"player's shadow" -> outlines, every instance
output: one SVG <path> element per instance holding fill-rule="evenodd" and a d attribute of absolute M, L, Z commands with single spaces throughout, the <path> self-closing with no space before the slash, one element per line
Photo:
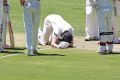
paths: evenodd
<path fill-rule="evenodd" d="M 50 54 L 40 53 L 39 52 L 34 54 L 36 54 L 36 56 L 65 56 L 67 55 L 59 54 L 52 54 L 48 53 Z"/>
<path fill-rule="evenodd" d="M 113 53 L 108 53 L 104 55 L 120 55 L 120 52 L 111 52 Z"/>
<path fill-rule="evenodd" d="M 24 54 L 24 51 L 23 50 L 27 49 L 24 47 L 19 47 L 21 48 L 16 47 L 14 48 L 10 48 L 4 49 L 6 50 L 1 53 L 12 54 Z"/>
<path fill-rule="evenodd" d="M 11 54 L 24 54 L 24 52 L 20 51 L 4 51 L 0 53 Z"/>
<path fill-rule="evenodd" d="M 7 50 L 25 50 L 27 48 L 23 47 L 19 47 L 21 48 L 16 47 L 14 48 L 7 48 Z"/>

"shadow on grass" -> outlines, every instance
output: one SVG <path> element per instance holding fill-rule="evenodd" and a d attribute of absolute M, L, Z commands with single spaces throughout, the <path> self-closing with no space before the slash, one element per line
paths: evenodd
<path fill-rule="evenodd" d="M 27 48 L 23 47 L 19 47 L 21 48 L 16 47 L 14 48 L 8 48 L 5 50 L 25 50 Z"/>
<path fill-rule="evenodd" d="M 67 55 L 59 54 L 49 54 L 39 53 L 35 53 L 37 57 L 38 56 L 65 56 Z"/>
<path fill-rule="evenodd" d="M 120 55 L 120 52 L 113 52 L 111 53 L 107 53 L 103 55 Z"/>
<path fill-rule="evenodd" d="M 50 54 L 41 53 L 37 52 L 36 54 L 35 52 L 35 56 L 65 56 L 67 55 L 59 54 L 52 54 L 48 53 Z M 4 51 L 1 53 L 10 54 L 26 54 L 26 55 L 28 54 L 23 51 Z"/>
<path fill-rule="evenodd" d="M 4 49 L 6 50 L 0 53 L 11 54 L 25 54 L 23 50 L 27 49 L 24 47 L 19 47 L 21 48 L 16 47 L 14 48 L 10 48 Z"/>
<path fill-rule="evenodd" d="M 20 51 L 4 51 L 1 53 L 10 54 L 26 54 L 24 52 Z"/>

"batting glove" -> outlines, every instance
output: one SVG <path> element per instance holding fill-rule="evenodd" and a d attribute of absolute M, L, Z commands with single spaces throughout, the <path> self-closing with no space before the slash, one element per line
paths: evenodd
<path fill-rule="evenodd" d="M 67 42 L 62 42 L 64 41 L 60 42 L 60 43 L 57 47 L 57 48 L 62 49 L 68 48 L 69 47 L 69 43 Z"/>

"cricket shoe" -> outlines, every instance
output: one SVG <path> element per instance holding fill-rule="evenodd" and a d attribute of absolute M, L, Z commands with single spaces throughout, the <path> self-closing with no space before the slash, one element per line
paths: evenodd
<path fill-rule="evenodd" d="M 91 41 L 93 39 L 91 37 L 87 37 L 86 36 L 85 41 Z"/>
<path fill-rule="evenodd" d="M 36 56 L 36 54 L 34 54 L 33 50 L 29 50 L 27 54 L 29 56 Z"/>
<path fill-rule="evenodd" d="M 34 51 L 33 51 L 35 55 L 36 56 L 40 56 L 42 54 L 40 53 L 36 50 Z"/>
<path fill-rule="evenodd" d="M 11 48 L 9 45 L 5 44 L 2 46 L 2 48 L 7 49 Z"/>
<path fill-rule="evenodd" d="M 107 50 L 107 53 L 112 54 L 114 52 L 111 50 Z"/>
<path fill-rule="evenodd" d="M 92 36 L 92 41 L 98 41 L 100 39 L 96 36 L 94 36 L 93 38 Z"/>
<path fill-rule="evenodd" d="M 37 50 L 33 50 L 34 55 L 35 54 L 39 54 L 39 53 Z"/>
<path fill-rule="evenodd" d="M 112 53 L 113 49 L 113 44 L 107 44 L 107 53 Z"/>
<path fill-rule="evenodd" d="M 98 54 L 105 55 L 106 54 L 106 50 L 104 51 L 97 51 Z"/>
<path fill-rule="evenodd" d="M 87 37 L 86 36 L 85 41 L 98 41 L 100 39 L 96 36 L 92 37 Z"/>
<path fill-rule="evenodd" d="M 4 52 L 4 48 L 0 48 L 0 52 Z"/>
<path fill-rule="evenodd" d="M 113 44 L 120 44 L 120 40 L 113 40 Z"/>

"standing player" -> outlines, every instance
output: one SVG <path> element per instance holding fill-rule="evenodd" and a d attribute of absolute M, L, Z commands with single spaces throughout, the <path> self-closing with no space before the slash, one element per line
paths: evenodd
<path fill-rule="evenodd" d="M 46 45 L 48 43 L 50 43 L 52 47 L 59 48 L 63 48 L 61 49 L 71 47 L 73 46 L 73 27 L 59 15 L 55 14 L 50 14 L 52 15 L 48 15 L 45 19 L 44 21 L 43 32 L 38 36 L 38 40 L 39 44 Z"/>
<path fill-rule="evenodd" d="M 1 47 L 6 48 L 10 48 L 10 46 L 6 44 L 6 35 L 7 27 L 9 23 L 8 16 L 10 12 L 10 5 L 8 1 L 9 0 L 5 0 L 7 1 L 4 1 L 3 8 L 3 24 L 2 22 L 3 28 L 3 46 Z"/>
<path fill-rule="evenodd" d="M 37 41 L 38 27 L 39 27 L 40 19 L 40 0 L 20 0 L 22 6 L 24 6 L 24 14 L 25 28 L 26 32 L 27 44 L 27 48 L 28 52 L 27 55 L 30 56 L 34 56 L 35 54 L 33 53 L 36 53 Z"/>
<path fill-rule="evenodd" d="M 114 0 L 114 12 L 113 25 L 113 43 L 118 44 L 116 43 L 120 43 L 120 41 L 118 37 L 118 30 L 119 32 L 118 25 L 119 18 L 120 12 L 120 0 Z"/>
<path fill-rule="evenodd" d="M 86 37 L 85 37 L 85 41 L 98 40 L 99 37 L 99 35 L 98 35 L 98 21 L 97 20 L 96 14 L 94 14 L 94 10 L 93 10 L 91 2 L 89 0 L 86 0 Z M 94 15 L 93 14 L 94 14 Z"/>
<path fill-rule="evenodd" d="M 112 44 L 113 36 L 112 26 L 113 14 L 113 0 L 93 0 L 95 1 L 91 0 L 90 0 L 92 3 L 92 5 L 95 9 L 98 17 L 99 25 L 99 30 L 100 34 L 99 32 L 100 38 L 100 40 L 99 45 L 100 45 L 98 53 L 103 54 L 107 53 L 105 52 L 112 53 L 113 47 L 113 42 Z"/>

